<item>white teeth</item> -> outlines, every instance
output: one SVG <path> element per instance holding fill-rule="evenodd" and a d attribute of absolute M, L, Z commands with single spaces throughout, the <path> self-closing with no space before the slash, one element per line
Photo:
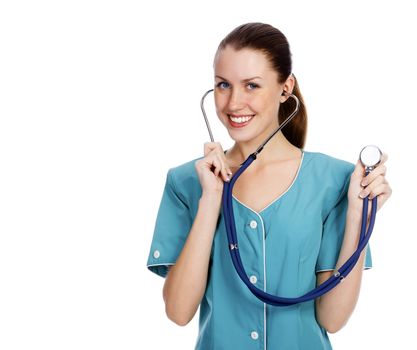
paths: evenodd
<path fill-rule="evenodd" d="M 253 116 L 236 117 L 230 116 L 229 114 L 229 117 L 233 122 L 238 123 L 243 123 L 249 121 Z"/>

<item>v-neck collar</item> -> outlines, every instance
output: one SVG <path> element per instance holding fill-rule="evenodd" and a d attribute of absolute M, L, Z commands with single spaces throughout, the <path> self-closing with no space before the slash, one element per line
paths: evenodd
<path fill-rule="evenodd" d="M 302 149 L 300 149 L 302 153 L 302 156 L 298 167 L 297 172 L 292 182 L 287 189 L 276 198 L 273 200 L 267 205 L 262 209 L 259 212 L 251 208 L 247 205 L 242 202 L 233 195 L 232 196 L 232 197 L 236 202 L 245 207 L 251 211 L 259 215 L 262 213 L 282 198 L 285 194 L 291 190 L 299 177 L 299 175 L 303 167 L 304 161 L 305 151 Z"/>

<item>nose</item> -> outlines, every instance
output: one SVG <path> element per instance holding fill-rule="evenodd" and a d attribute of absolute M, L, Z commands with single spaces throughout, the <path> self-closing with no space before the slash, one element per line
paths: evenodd
<path fill-rule="evenodd" d="M 245 97 L 243 92 L 238 89 L 232 89 L 229 96 L 228 104 L 228 108 L 231 112 L 235 111 L 239 111 L 245 107 Z"/>

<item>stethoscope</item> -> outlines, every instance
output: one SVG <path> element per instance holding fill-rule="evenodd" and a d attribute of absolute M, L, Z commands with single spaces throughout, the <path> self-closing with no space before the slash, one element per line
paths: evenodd
<path fill-rule="evenodd" d="M 316 299 L 317 298 L 328 292 L 342 282 L 354 267 L 358 260 L 362 251 L 366 246 L 371 236 L 374 226 L 377 207 L 377 197 L 373 198 L 368 230 L 366 230 L 368 211 L 368 196 L 363 199 L 363 205 L 360 238 L 356 251 L 352 255 L 332 276 L 319 286 L 307 293 L 299 297 L 289 298 L 276 296 L 265 292 L 251 283 L 244 268 L 240 255 L 232 202 L 232 191 L 235 183 L 239 177 L 250 165 L 257 157 L 269 140 L 286 125 L 288 124 L 298 111 L 299 107 L 299 99 L 294 95 L 284 91 L 285 96 L 292 97 L 296 102 L 296 108 L 277 129 L 257 148 L 255 152 L 249 155 L 232 177 L 229 182 L 224 182 L 222 201 L 222 211 L 224 218 L 228 242 L 228 247 L 233 264 L 240 278 L 254 295 L 263 302 L 276 306 L 287 306 Z M 361 150 L 359 157 L 367 175 L 381 162 L 382 153 L 378 147 L 373 145 L 368 145 Z M 210 137 L 211 141 L 214 142 L 214 140 L 204 107 L 204 103 L 205 97 L 214 89 L 210 89 L 204 94 L 201 100 L 201 107 Z"/>

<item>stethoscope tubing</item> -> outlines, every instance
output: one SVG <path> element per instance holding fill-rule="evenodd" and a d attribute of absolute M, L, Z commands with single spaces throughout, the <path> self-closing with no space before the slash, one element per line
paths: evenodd
<path fill-rule="evenodd" d="M 222 202 L 222 209 L 225 223 L 231 258 L 235 268 L 240 278 L 257 298 L 266 303 L 276 306 L 288 306 L 318 298 L 332 289 L 342 282 L 355 266 L 359 258 L 361 253 L 368 243 L 372 233 L 376 216 L 377 202 L 377 197 L 372 199 L 372 204 L 370 220 L 367 232 L 366 231 L 368 204 L 368 197 L 363 199 L 363 205 L 361 229 L 359 242 L 356 250 L 348 260 L 326 281 L 311 291 L 299 297 L 291 298 L 286 298 L 272 295 L 258 288 L 253 284 L 250 281 L 245 270 L 240 256 L 233 209 L 232 192 L 234 184 L 238 178 L 249 165 L 256 159 L 256 155 L 251 154 L 234 175 L 230 181 L 224 183 Z"/>
<path fill-rule="evenodd" d="M 214 91 L 214 89 L 209 89 L 202 97 L 200 103 L 200 107 L 202 111 L 205 121 L 209 134 L 209 135 L 211 142 L 214 142 L 214 138 L 213 135 L 205 110 L 204 106 L 204 102 L 206 97 L 209 93 Z"/>

